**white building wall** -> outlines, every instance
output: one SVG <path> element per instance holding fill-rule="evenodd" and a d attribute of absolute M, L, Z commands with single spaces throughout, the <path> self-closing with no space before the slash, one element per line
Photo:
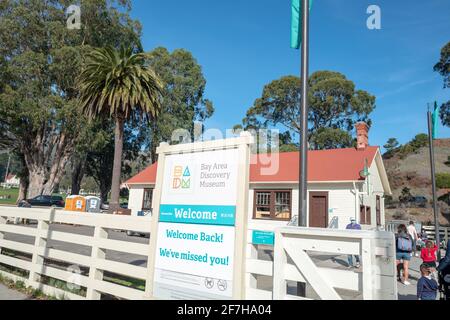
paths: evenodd
<path fill-rule="evenodd" d="M 362 204 L 371 207 L 371 224 L 374 228 L 377 225 L 376 220 L 376 195 L 381 197 L 380 205 L 381 223 L 383 226 L 385 223 L 384 193 L 384 189 L 382 183 L 376 163 L 374 160 L 369 168 L 369 176 L 368 180 L 363 184 L 362 191 Z"/>
<path fill-rule="evenodd" d="M 328 192 L 328 224 L 330 224 L 333 218 L 337 216 L 338 226 L 339 229 L 344 229 L 349 224 L 352 217 L 358 219 L 356 215 L 356 198 L 353 189 L 353 184 L 347 183 L 325 183 L 321 184 L 313 184 L 309 185 L 309 191 Z M 308 198 L 308 223 L 309 221 L 309 196 Z"/>
<path fill-rule="evenodd" d="M 142 206 L 144 193 L 144 188 L 148 188 L 150 186 L 140 185 L 130 185 L 129 188 L 129 196 L 128 207 L 132 212 L 132 216 L 137 216 L 138 212 L 142 210 Z"/>

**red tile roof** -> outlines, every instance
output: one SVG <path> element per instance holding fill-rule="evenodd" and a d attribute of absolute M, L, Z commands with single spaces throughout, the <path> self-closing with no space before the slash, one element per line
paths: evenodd
<path fill-rule="evenodd" d="M 312 151 L 308 151 L 308 181 L 313 182 L 328 182 L 355 181 L 362 180 L 359 174 L 364 168 L 365 160 L 367 159 L 369 167 L 374 160 L 378 147 L 368 147 L 364 150 L 360 151 L 353 148 Z M 275 170 L 275 174 L 268 175 L 264 173 L 274 162 L 274 158 L 269 158 L 271 162 L 267 162 L 267 155 L 253 155 L 250 168 L 250 183 L 267 182 L 296 182 L 299 178 L 299 152 L 279 153 L 279 163 L 278 170 Z M 126 184 L 154 184 L 156 180 L 157 163 L 155 163 L 126 182 Z"/>
<path fill-rule="evenodd" d="M 156 179 L 157 167 L 157 163 L 154 163 L 141 172 L 136 175 L 124 183 L 126 184 L 155 184 Z"/>

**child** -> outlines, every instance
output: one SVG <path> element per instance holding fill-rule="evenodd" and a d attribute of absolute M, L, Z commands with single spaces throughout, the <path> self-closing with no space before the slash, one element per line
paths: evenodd
<path fill-rule="evenodd" d="M 420 269 L 422 276 L 418 281 L 417 286 L 417 296 L 418 300 L 436 300 L 437 296 L 438 284 L 435 279 L 431 275 L 431 271 L 429 266 L 425 264 L 420 265 Z"/>
<path fill-rule="evenodd" d="M 436 257 L 436 253 L 438 249 L 434 242 L 430 240 L 428 240 L 427 242 L 426 240 L 426 245 L 421 251 L 421 257 L 423 261 L 423 263 L 427 265 L 431 268 L 436 269 L 436 262 L 437 258 Z"/>

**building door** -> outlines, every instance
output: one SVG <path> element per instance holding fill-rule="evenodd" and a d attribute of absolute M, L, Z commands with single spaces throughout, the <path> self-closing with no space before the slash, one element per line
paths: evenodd
<path fill-rule="evenodd" d="M 309 227 L 328 228 L 328 192 L 309 192 Z"/>

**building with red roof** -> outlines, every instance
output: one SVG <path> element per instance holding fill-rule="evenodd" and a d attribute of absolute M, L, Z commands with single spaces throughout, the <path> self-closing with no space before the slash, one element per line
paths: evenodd
<path fill-rule="evenodd" d="M 368 128 L 366 124 L 360 122 L 357 126 L 357 148 L 352 148 L 312 151 L 308 151 L 308 225 L 312 227 L 325 227 L 345 228 L 352 218 L 356 219 L 364 228 L 373 228 L 384 224 L 384 195 L 390 195 L 391 191 L 381 155 L 379 147 L 369 146 L 368 141 Z M 282 226 L 295 219 L 298 211 L 299 152 L 288 152 L 286 153 L 262 154 L 252 155 L 250 167 L 249 219 L 262 224 L 268 223 Z M 157 170 L 156 162 L 124 183 L 130 188 L 129 207 L 136 216 L 139 211 L 151 211 L 153 190 L 155 185 Z"/>

